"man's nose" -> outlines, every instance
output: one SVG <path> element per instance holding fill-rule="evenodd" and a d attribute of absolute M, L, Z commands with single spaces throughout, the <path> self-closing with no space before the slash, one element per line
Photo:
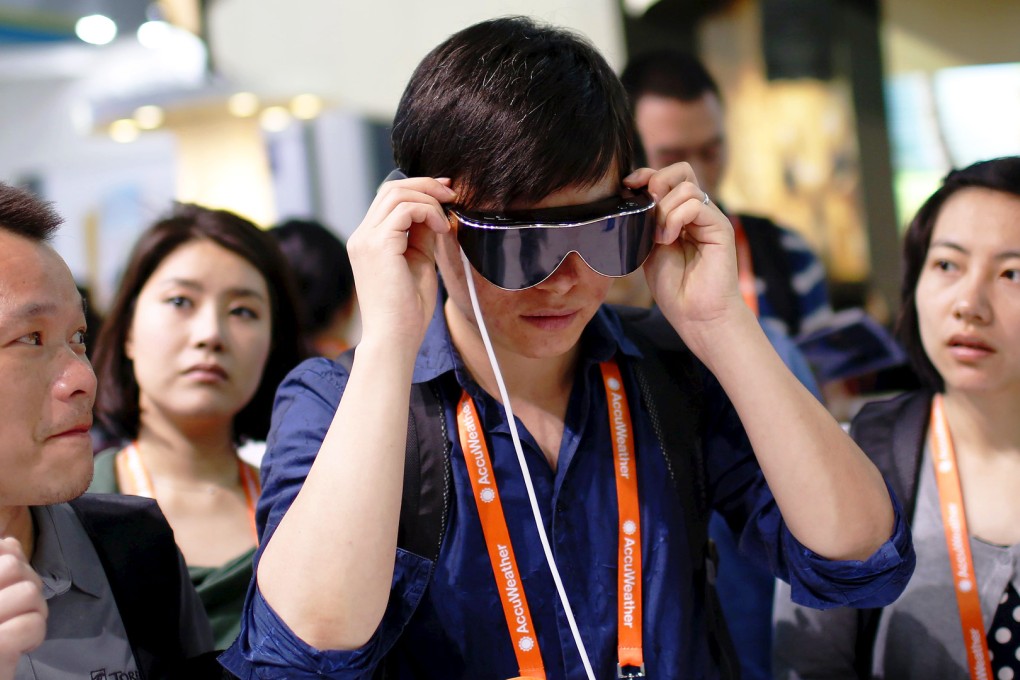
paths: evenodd
<path fill-rule="evenodd" d="M 577 252 L 570 252 L 563 260 L 550 276 L 536 287 L 552 290 L 559 292 L 564 292 L 576 285 L 580 272 L 579 267 L 588 267 Z"/>
<path fill-rule="evenodd" d="M 79 354 L 69 347 L 60 349 L 60 363 L 57 378 L 54 384 L 54 390 L 57 397 L 64 401 L 73 401 L 79 399 L 84 399 L 88 401 L 90 407 L 95 400 L 97 388 L 97 378 L 87 357 L 83 354 Z"/>

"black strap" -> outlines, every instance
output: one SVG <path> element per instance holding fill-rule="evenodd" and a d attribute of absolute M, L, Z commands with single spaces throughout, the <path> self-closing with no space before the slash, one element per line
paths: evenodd
<path fill-rule="evenodd" d="M 433 561 L 437 560 L 447 522 L 452 484 L 452 471 L 450 465 L 451 446 L 445 414 L 438 385 L 430 383 L 411 384 L 402 496 L 398 534 L 398 547 Z M 334 360 L 349 372 L 353 364 L 356 348 L 351 348 Z"/>
<path fill-rule="evenodd" d="M 411 386 L 408 433 L 406 449 L 403 496 L 397 546 L 437 562 L 447 523 L 452 485 L 452 471 L 450 462 L 451 446 L 445 413 L 437 384 L 419 383 Z"/>
<path fill-rule="evenodd" d="M 95 547 L 107 577 L 142 678 L 150 679 L 173 677 L 184 660 L 180 637 L 181 581 L 178 552 L 171 529 L 155 501 L 135 496 L 103 494 L 86 494 L 70 502 Z"/>
<path fill-rule="evenodd" d="M 791 270 L 786 249 L 782 245 L 782 230 L 769 219 L 746 215 L 739 216 L 748 240 L 755 275 L 765 282 L 765 295 L 775 315 L 787 325 L 789 335 L 796 336 L 800 331 L 802 316 L 799 296 L 793 287 Z"/>
<path fill-rule="evenodd" d="M 851 436 L 879 469 L 902 504 L 906 521 L 911 524 L 916 506 L 916 494 L 924 447 L 924 440 L 930 417 L 931 393 L 921 391 L 906 393 L 890 400 L 866 404 L 854 419 L 850 429 Z M 855 644 L 855 670 L 859 679 L 868 680 L 872 677 L 873 653 L 882 609 L 858 609 L 857 616 L 857 636 Z"/>

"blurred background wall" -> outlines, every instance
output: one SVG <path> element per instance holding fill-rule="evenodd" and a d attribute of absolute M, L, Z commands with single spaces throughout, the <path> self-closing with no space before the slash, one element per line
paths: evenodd
<path fill-rule="evenodd" d="M 898 236 L 903 223 L 949 168 L 992 156 L 1020 153 L 1020 3 L 997 0 L 625 0 L 464 0 L 345 2 L 325 0 L 0 0 L 0 179 L 34 187 L 68 218 L 57 245 L 80 281 L 91 286 L 101 308 L 111 294 L 125 254 L 135 235 L 177 199 L 232 209 L 266 226 L 286 217 L 315 217 L 345 235 L 356 227 L 379 182 L 391 168 L 387 127 L 405 82 L 422 55 L 452 32 L 484 18 L 508 14 L 529 14 L 588 35 L 618 70 L 632 54 L 670 44 L 698 52 L 720 82 L 726 102 L 731 158 L 723 193 L 728 206 L 771 216 L 803 233 L 823 257 L 837 290 L 876 290 L 875 300 L 892 306 L 898 281 Z"/>

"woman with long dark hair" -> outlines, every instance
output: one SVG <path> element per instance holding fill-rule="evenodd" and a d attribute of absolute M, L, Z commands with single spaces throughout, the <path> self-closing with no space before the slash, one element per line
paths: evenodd
<path fill-rule="evenodd" d="M 239 444 L 266 439 L 274 391 L 284 376 L 302 357 L 293 286 L 287 265 L 273 239 L 246 219 L 225 211 L 184 204 L 144 233 L 136 245 L 98 343 L 95 365 L 100 387 L 95 411 L 104 425 L 127 443 L 97 456 L 92 491 L 134 494 L 155 498 L 170 523 L 214 628 L 218 647 L 224 647 L 236 636 L 244 594 L 252 573 L 251 558 L 256 545 L 254 509 L 259 491 L 258 472 L 237 457 Z"/>

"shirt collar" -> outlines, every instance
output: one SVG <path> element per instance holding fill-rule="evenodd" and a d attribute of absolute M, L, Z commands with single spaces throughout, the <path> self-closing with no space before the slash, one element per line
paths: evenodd
<path fill-rule="evenodd" d="M 447 372 L 463 368 L 463 364 L 450 336 L 443 311 L 444 297 L 440 291 L 433 316 L 428 327 L 417 357 L 412 382 L 419 383 L 430 381 Z M 580 340 L 582 345 L 581 362 L 598 363 L 609 359 L 619 352 L 630 357 L 641 357 L 640 352 L 630 339 L 626 337 L 620 319 L 610 307 L 603 304 L 585 329 Z"/>
<path fill-rule="evenodd" d="M 44 597 L 48 600 L 68 592 L 72 586 L 87 594 L 99 598 L 104 592 L 103 583 L 105 576 L 102 565 L 85 530 L 68 504 L 49 505 L 30 508 L 36 532 L 35 546 L 31 564 L 42 580 Z"/>

